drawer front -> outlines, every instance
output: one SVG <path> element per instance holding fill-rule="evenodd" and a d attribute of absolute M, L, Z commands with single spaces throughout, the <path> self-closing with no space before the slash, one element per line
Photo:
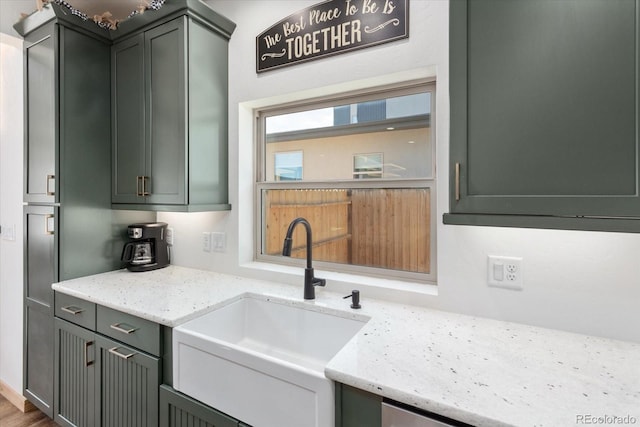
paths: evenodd
<path fill-rule="evenodd" d="M 161 353 L 160 342 L 160 325 L 154 322 L 115 310 L 101 306 L 97 306 L 97 331 L 102 334 L 110 337 L 141 350 L 159 357 Z"/>
<path fill-rule="evenodd" d="M 96 325 L 96 304 L 79 298 L 57 292 L 55 294 L 55 316 L 66 320 L 82 327 L 95 331 Z"/>

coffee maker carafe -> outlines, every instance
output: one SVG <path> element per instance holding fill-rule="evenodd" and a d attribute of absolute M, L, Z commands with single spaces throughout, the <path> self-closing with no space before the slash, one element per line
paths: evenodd
<path fill-rule="evenodd" d="M 166 240 L 167 228 L 167 224 L 163 222 L 156 222 L 152 223 L 141 223 L 129 225 L 127 230 L 130 241 L 124 245 L 122 253 L 121 260 L 126 263 L 126 268 L 131 271 L 136 272 L 148 271 L 166 267 L 169 263 L 169 247 Z"/>

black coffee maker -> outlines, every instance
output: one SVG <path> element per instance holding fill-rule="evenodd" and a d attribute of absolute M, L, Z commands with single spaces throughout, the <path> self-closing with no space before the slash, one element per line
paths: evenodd
<path fill-rule="evenodd" d="M 128 235 L 131 240 L 125 244 L 122 253 L 121 260 L 126 263 L 126 267 L 129 271 L 136 272 L 148 271 L 166 267 L 170 263 L 169 251 L 169 247 L 166 240 L 167 230 L 167 224 L 163 222 L 156 222 L 152 223 L 143 223 L 133 224 L 128 226 Z"/>

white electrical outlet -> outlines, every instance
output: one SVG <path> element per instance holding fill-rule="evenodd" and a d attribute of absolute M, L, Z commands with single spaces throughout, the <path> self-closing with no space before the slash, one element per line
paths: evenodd
<path fill-rule="evenodd" d="M 211 252 L 211 233 L 207 232 L 203 232 L 202 235 L 202 250 L 205 252 Z"/>
<path fill-rule="evenodd" d="M 226 233 L 222 232 L 211 232 L 211 246 L 213 251 L 218 252 L 225 252 L 226 250 Z"/>
<path fill-rule="evenodd" d="M 519 257 L 514 257 L 494 256 L 488 255 L 488 267 L 487 282 L 489 286 L 500 287 L 510 289 L 521 290 L 523 287 L 523 259 Z"/>
<path fill-rule="evenodd" d="M 174 243 L 174 230 L 172 227 L 168 227 L 166 231 L 166 241 L 168 245 L 173 245 Z"/>

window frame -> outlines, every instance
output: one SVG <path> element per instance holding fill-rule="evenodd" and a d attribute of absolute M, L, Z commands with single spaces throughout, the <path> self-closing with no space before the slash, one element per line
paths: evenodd
<path fill-rule="evenodd" d="M 261 108 L 254 110 L 256 154 L 254 193 L 254 230 L 255 234 L 254 247 L 254 261 L 290 266 L 305 267 L 305 261 L 301 259 L 263 254 L 263 235 L 265 211 L 266 207 L 263 198 L 263 190 L 296 189 L 330 189 L 387 188 L 391 189 L 410 188 L 423 188 L 429 190 L 430 232 L 430 273 L 421 273 L 375 267 L 319 261 L 313 260 L 316 269 L 396 280 L 416 282 L 423 284 L 436 284 L 437 272 L 437 180 L 436 159 L 437 152 L 436 105 L 436 83 L 434 79 L 422 79 L 403 83 L 372 88 Z M 314 109 L 330 107 L 344 103 L 357 103 L 412 94 L 428 91 L 431 95 L 429 122 L 431 133 L 431 176 L 423 178 L 382 178 L 318 181 L 314 180 L 300 181 L 267 181 L 266 152 L 267 137 L 265 130 L 266 117 Z M 331 134 L 331 128 L 327 128 L 327 135 Z M 318 135 L 318 130 L 314 130 L 314 134 Z"/>

